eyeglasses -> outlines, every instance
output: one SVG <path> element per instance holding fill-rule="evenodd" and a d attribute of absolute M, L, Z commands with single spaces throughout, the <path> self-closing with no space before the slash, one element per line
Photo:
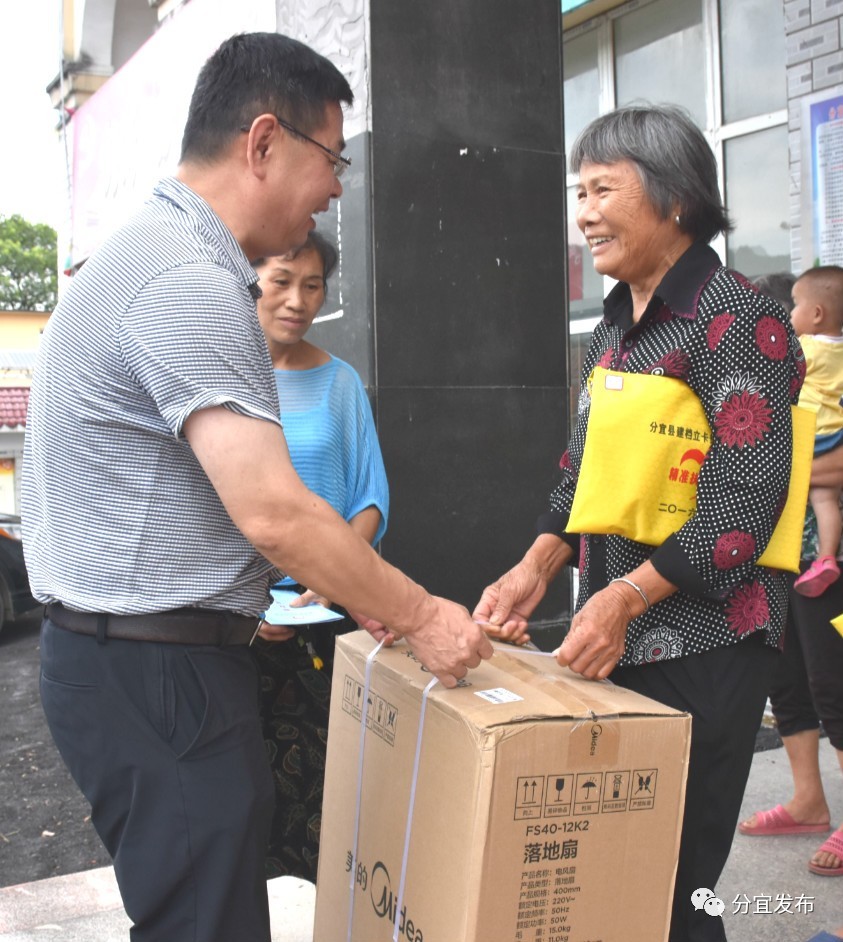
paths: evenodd
<path fill-rule="evenodd" d="M 335 178 L 339 178 L 344 174 L 346 169 L 351 166 L 351 160 L 328 148 L 308 135 L 302 132 L 290 123 L 278 116 L 275 116 L 278 123 L 292 134 L 302 139 L 315 145 L 330 156 Z M 243 132 L 248 132 L 251 126 L 243 125 L 240 129 Z"/>

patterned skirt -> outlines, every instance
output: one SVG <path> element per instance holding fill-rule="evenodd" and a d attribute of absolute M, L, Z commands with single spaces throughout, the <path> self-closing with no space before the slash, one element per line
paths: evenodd
<path fill-rule="evenodd" d="M 348 618 L 341 622 L 299 627 L 294 638 L 281 642 L 269 642 L 257 637 L 251 648 L 260 674 L 260 710 L 263 733 L 275 785 L 276 805 L 271 831 L 266 866 L 267 879 L 289 874 L 315 883 L 317 871 L 334 642 L 336 635 L 356 629 L 356 624 Z M 323 663 L 321 667 L 316 666 L 320 658 Z"/>

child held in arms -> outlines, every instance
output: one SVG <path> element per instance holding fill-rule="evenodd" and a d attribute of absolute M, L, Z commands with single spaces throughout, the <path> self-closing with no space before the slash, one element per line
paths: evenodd
<path fill-rule="evenodd" d="M 843 526 L 839 504 L 843 480 L 843 463 L 840 449 L 843 442 L 843 313 L 843 269 L 836 264 L 808 269 L 794 283 L 792 294 L 794 305 L 791 315 L 791 322 L 804 351 L 807 369 L 798 404 L 817 411 L 817 428 L 809 499 L 817 518 L 819 555 L 794 584 L 794 590 L 807 597 L 818 597 L 841 576 L 836 556 Z"/>

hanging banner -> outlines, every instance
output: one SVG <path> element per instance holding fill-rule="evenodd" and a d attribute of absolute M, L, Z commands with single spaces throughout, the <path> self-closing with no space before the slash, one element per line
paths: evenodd
<path fill-rule="evenodd" d="M 149 196 L 158 179 L 174 171 L 178 163 L 182 133 L 193 88 L 202 65 L 223 40 L 236 33 L 255 30 L 275 32 L 276 24 L 275 0 L 191 0 L 177 11 L 74 115 L 68 126 L 72 159 L 72 210 L 70 243 L 59 257 L 71 268 L 84 261 L 110 233 L 127 221 Z"/>

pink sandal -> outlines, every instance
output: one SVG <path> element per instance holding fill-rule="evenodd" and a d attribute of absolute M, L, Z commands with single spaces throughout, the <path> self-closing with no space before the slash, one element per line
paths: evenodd
<path fill-rule="evenodd" d="M 809 861 L 808 865 L 808 869 L 815 874 L 822 876 L 843 876 L 843 831 L 837 830 L 818 848 L 817 853 L 826 852 L 835 855 L 842 863 L 837 867 L 822 867 Z"/>
<path fill-rule="evenodd" d="M 798 593 L 804 596 L 814 598 L 824 593 L 826 589 L 840 578 L 840 569 L 836 560 L 832 555 L 825 555 L 817 558 L 802 575 L 795 580 L 793 588 Z"/>
<path fill-rule="evenodd" d="M 748 826 L 743 822 L 739 824 L 738 829 L 740 833 L 749 836 L 764 836 L 818 833 L 824 833 L 830 830 L 831 824 L 801 824 L 795 821 L 783 806 L 779 804 L 774 808 L 767 811 L 754 812 L 757 823 L 756 827 Z"/>

